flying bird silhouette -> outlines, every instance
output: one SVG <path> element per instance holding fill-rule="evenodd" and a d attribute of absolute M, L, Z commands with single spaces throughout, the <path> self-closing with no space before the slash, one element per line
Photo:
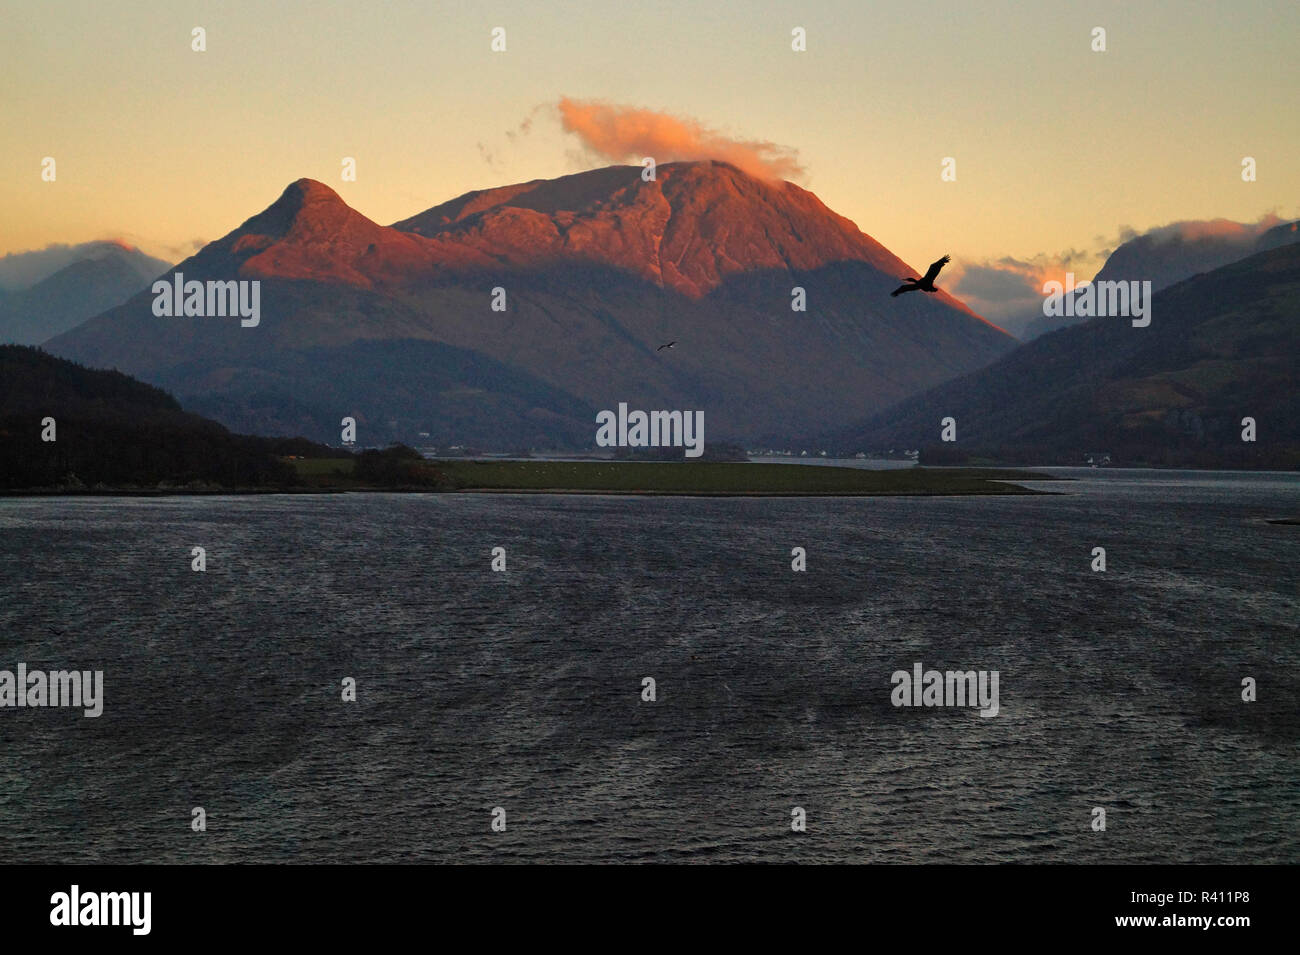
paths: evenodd
<path fill-rule="evenodd" d="M 660 351 L 666 348 L 671 348 L 675 346 L 676 342 L 675 340 L 660 346 L 655 350 Z"/>
<path fill-rule="evenodd" d="M 950 261 L 950 256 L 945 254 L 942 258 L 931 264 L 924 277 L 920 279 L 909 277 L 905 280 L 906 284 L 891 292 L 891 297 L 895 297 L 901 294 L 912 291 L 919 290 L 931 293 L 938 291 L 934 284 L 934 282 L 943 266 Z"/>

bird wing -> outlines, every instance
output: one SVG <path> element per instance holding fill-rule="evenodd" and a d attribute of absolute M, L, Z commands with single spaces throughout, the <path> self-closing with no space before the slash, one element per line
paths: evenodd
<path fill-rule="evenodd" d="M 891 297 L 895 297 L 903 293 L 910 291 L 917 290 L 918 286 L 916 283 L 907 283 L 902 285 L 891 293 Z"/>
<path fill-rule="evenodd" d="M 924 281 L 928 284 L 932 284 L 945 264 L 950 261 L 950 256 L 945 254 L 943 257 L 931 264 L 924 277 Z"/>

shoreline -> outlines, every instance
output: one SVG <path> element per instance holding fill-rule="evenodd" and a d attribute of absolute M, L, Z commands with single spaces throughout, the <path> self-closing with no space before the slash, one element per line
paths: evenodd
<path fill-rule="evenodd" d="M 830 497 L 1039 495 L 1050 492 L 1033 484 L 1070 480 L 1042 472 L 1007 469 L 945 468 L 870 469 L 739 462 L 637 462 L 435 461 L 393 456 L 386 461 L 361 460 L 368 470 L 359 474 L 356 460 L 324 459 L 290 459 L 298 480 L 291 482 L 229 488 L 198 479 L 182 483 L 163 481 L 157 486 L 112 487 L 103 482 L 0 491 L 0 497 L 147 497 L 282 494 L 388 493 L 452 494 L 543 494 L 659 497 Z"/>
<path fill-rule="evenodd" d="M 490 495 L 496 494 L 646 497 L 767 498 L 889 497 L 1053 496 L 1066 493 L 1027 488 L 1004 481 L 1009 486 L 1001 488 L 950 490 L 764 491 L 640 490 L 581 488 L 492 488 L 488 487 L 443 489 L 412 487 L 301 488 L 189 490 L 104 489 L 100 490 L 25 489 L 0 491 L 0 500 L 36 498 L 191 497 L 292 495 L 314 496 L 360 494 Z"/>

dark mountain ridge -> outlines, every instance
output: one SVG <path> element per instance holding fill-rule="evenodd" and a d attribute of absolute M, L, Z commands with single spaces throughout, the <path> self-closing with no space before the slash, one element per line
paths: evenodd
<path fill-rule="evenodd" d="M 235 435 L 219 424 L 183 410 L 177 401 L 163 390 L 135 380 L 119 372 L 89 369 L 28 346 L 0 346 L 0 489 L 55 488 L 78 490 L 103 485 L 116 488 L 197 485 L 230 488 L 284 487 L 297 484 L 297 475 L 277 455 L 309 451 L 327 456 L 331 451 L 305 443 Z"/>
<path fill-rule="evenodd" d="M 1183 234 L 1177 226 L 1154 230 L 1123 243 L 1111 253 L 1092 281 L 1097 282 L 1128 281 L 1150 281 L 1154 293 L 1186 279 L 1217 269 L 1255 254 L 1300 241 L 1300 223 L 1293 222 L 1277 225 L 1258 235 L 1247 226 L 1219 220 L 1217 232 L 1204 223 L 1202 231 Z M 1086 320 L 1069 316 L 1047 316 L 1039 314 L 1027 325 L 1022 338 L 1027 341 L 1054 330 Z"/>
<path fill-rule="evenodd" d="M 929 446 L 945 461 L 971 455 L 1032 464 L 1080 464 L 1086 452 L 1109 451 L 1114 463 L 1279 468 L 1300 467 L 1300 251 L 1300 244 L 1288 244 L 1175 284 L 1154 295 L 1150 327 L 1135 329 L 1127 318 L 1098 318 L 1038 338 L 984 369 L 931 389 L 854 427 L 822 436 L 829 446 L 847 450 Z M 945 416 L 957 419 L 957 443 L 939 447 L 940 422 Z M 1256 421 L 1257 441 L 1242 441 L 1243 417 Z"/>

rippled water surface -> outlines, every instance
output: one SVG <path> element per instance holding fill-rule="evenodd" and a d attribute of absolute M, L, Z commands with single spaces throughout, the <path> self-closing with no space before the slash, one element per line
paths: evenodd
<path fill-rule="evenodd" d="M 1300 527 L 1268 524 L 1266 518 L 1300 516 L 1300 480 L 1286 475 L 1073 471 L 1062 496 L 977 498 L 693 499 L 574 496 L 376 495 L 0 500 L 0 668 L 103 669 L 106 702 L 100 719 L 56 709 L 0 709 L 0 858 L 9 861 L 411 861 L 1300 862 L 1300 592 Z M 890 675 L 913 666 L 1000 671 L 1000 715 L 986 720 L 970 709 L 892 707 Z M 207 548 L 207 573 L 190 571 L 190 547 Z M 492 547 L 507 548 L 508 572 L 490 572 Z M 793 546 L 807 548 L 808 572 L 790 571 Z M 789 831 L 794 806 L 807 810 L 808 833 Z M 357 679 L 358 703 L 340 701 L 342 678 Z M 1106 547 L 1108 571 L 1090 571 L 1092 547 Z M 1257 679 L 1259 702 L 1241 702 L 1241 680 Z M 207 810 L 207 833 L 189 830 L 194 806 Z M 641 702 L 642 678 L 656 679 L 658 702 Z M 1107 808 L 1107 832 L 1089 827 L 1096 806 Z M 495 806 L 506 808 L 507 831 L 490 831 Z"/>

